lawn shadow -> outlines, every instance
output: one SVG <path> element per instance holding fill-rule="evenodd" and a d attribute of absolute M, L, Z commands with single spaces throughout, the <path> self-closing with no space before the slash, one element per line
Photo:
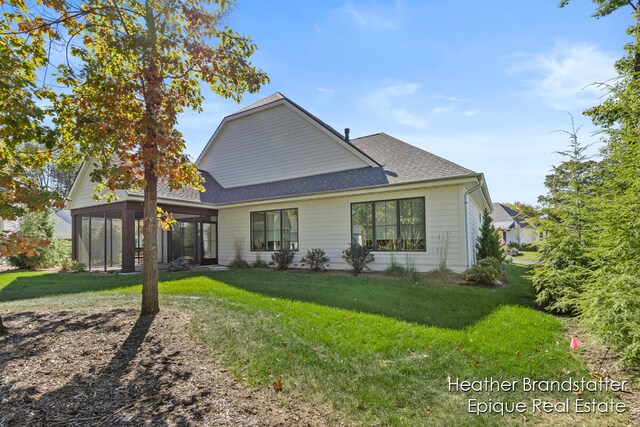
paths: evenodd
<path fill-rule="evenodd" d="M 54 296 L 94 292 L 135 286 L 141 283 L 140 275 L 97 274 L 93 273 L 54 273 L 26 275 L 9 271 L 0 274 L 0 302 L 7 302 Z"/>
<path fill-rule="evenodd" d="M 476 324 L 502 306 L 513 305 L 535 308 L 534 295 L 528 282 L 523 276 L 527 272 L 527 267 L 510 265 L 507 270 L 508 287 L 486 288 L 468 285 L 416 282 L 378 278 L 323 274 L 302 274 L 294 272 L 265 271 L 258 273 L 251 271 L 242 272 L 228 271 L 207 273 L 207 276 L 233 287 L 271 298 L 278 298 L 310 303 L 358 312 L 381 315 L 404 321 L 441 328 L 461 330 Z"/>
<path fill-rule="evenodd" d="M 53 313 L 41 316 L 33 315 L 30 324 L 14 330 L 2 352 L 12 353 L 14 359 L 19 359 L 31 369 L 30 375 L 35 381 L 25 384 L 28 379 L 13 375 L 7 384 L 0 381 L 0 394 L 7 400 L 8 406 L 0 405 L 0 420 L 9 418 L 27 425 L 109 425 L 118 424 L 168 426 L 163 411 L 168 405 L 183 406 L 180 398 L 172 388 L 180 380 L 189 379 L 191 371 L 183 372 L 180 366 L 172 366 L 172 354 L 166 354 L 162 340 L 149 332 L 155 320 L 155 315 L 138 317 L 131 327 L 127 325 L 127 319 L 133 320 L 135 313 L 130 310 L 112 310 L 104 313 L 86 315 L 76 312 Z M 83 349 L 76 355 L 72 350 L 66 365 L 60 365 L 59 370 L 76 373 L 66 378 L 56 371 L 57 366 L 43 366 L 36 350 L 24 347 L 25 342 L 37 341 L 38 335 L 53 346 L 59 339 L 67 343 L 40 357 L 45 361 L 49 358 L 66 357 L 61 350 L 73 343 L 73 335 L 88 336 L 82 332 L 93 333 L 94 337 L 77 346 Z M 187 425 L 189 420 L 203 418 L 199 408 L 195 405 L 188 407 L 189 413 L 187 417 L 180 413 L 172 414 L 172 424 Z M 20 321 L 14 316 L 30 317 L 31 312 L 8 316 L 11 324 Z M 50 388 L 58 383 L 63 384 L 43 394 L 38 388 Z M 81 365 L 72 367 L 68 363 Z"/>

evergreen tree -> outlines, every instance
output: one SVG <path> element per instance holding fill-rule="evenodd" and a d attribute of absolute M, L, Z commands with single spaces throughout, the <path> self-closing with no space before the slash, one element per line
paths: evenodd
<path fill-rule="evenodd" d="M 478 260 L 490 258 L 494 258 L 501 262 L 505 260 L 505 253 L 503 248 L 502 248 L 498 234 L 492 223 L 492 219 L 488 210 L 485 210 L 483 214 L 483 219 L 480 231 L 480 234 L 477 238 L 476 248 L 477 252 L 477 258 Z"/>
<path fill-rule="evenodd" d="M 597 163 L 589 159 L 585 153 L 587 147 L 579 143 L 578 136 L 579 128 L 576 128 L 572 118 L 572 130 L 566 132 L 569 136 L 569 150 L 559 152 L 566 160 L 553 167 L 552 172 L 546 177 L 545 182 L 548 192 L 538 200 L 541 206 L 537 226 L 544 236 L 541 240 L 538 256 L 540 261 L 534 268 L 531 278 L 537 294 L 537 302 L 551 311 L 564 313 L 575 312 L 578 297 L 589 277 L 590 259 L 587 254 L 590 243 L 589 236 L 591 208 L 588 203 L 593 197 L 594 184 L 597 180 Z"/>
<path fill-rule="evenodd" d="M 628 362 L 637 364 L 640 360 L 640 264 L 640 229 L 638 222 L 640 211 L 640 91 L 640 1 L 594 0 L 596 6 L 595 17 L 603 17 L 625 7 L 631 14 L 632 22 L 627 32 L 633 40 L 625 46 L 626 55 L 616 63 L 618 78 L 602 86 L 609 90 L 604 102 L 584 112 L 602 131 L 604 143 L 600 172 L 602 178 L 590 201 L 588 221 L 593 230 L 591 276 L 578 300 L 578 308 L 582 323 L 597 335 L 603 343 L 614 348 Z M 561 7 L 570 2 L 562 0 Z"/>

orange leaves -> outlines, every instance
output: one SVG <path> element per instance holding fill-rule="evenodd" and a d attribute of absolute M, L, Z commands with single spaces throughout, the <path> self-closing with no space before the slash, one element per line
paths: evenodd
<path fill-rule="evenodd" d="M 283 388 L 283 381 L 281 377 L 278 377 L 275 381 L 271 382 L 273 387 L 276 392 L 282 392 Z"/>
<path fill-rule="evenodd" d="M 22 234 L 16 232 L 12 233 L 0 233 L 0 257 L 16 256 L 24 253 L 27 257 L 32 257 L 36 255 L 36 250 L 49 244 L 50 242 L 45 239 L 31 239 L 22 235 Z"/>

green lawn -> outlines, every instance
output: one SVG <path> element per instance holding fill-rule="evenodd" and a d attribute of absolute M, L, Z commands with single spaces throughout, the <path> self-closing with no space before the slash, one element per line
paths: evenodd
<path fill-rule="evenodd" d="M 266 389 L 279 376 L 286 394 L 323 405 L 335 423 L 342 422 L 371 425 L 519 425 L 528 422 L 562 425 L 614 424 L 625 420 L 608 416 L 605 421 L 586 414 L 578 417 L 553 415 L 475 416 L 466 414 L 468 397 L 514 402 L 539 397 L 558 401 L 573 395 L 506 393 L 457 393 L 447 391 L 447 377 L 472 380 L 488 378 L 521 380 L 525 377 L 548 380 L 587 375 L 583 362 L 569 350 L 563 326 L 557 319 L 532 308 L 532 292 L 523 277 L 525 266 L 507 266 L 509 287 L 494 289 L 432 283 L 413 283 L 379 278 L 248 270 L 240 271 L 177 273 L 161 275 L 161 304 L 192 312 L 194 334 L 205 343 L 212 356 L 219 357 L 236 377 Z M 0 273 L 0 311 L 41 310 L 90 306 L 134 306 L 139 304 L 140 276 L 70 274 Z"/>
<path fill-rule="evenodd" d="M 538 261 L 538 253 L 535 251 L 520 251 L 520 255 L 518 256 L 513 257 L 513 262 L 517 263 L 522 260 L 529 261 Z"/>

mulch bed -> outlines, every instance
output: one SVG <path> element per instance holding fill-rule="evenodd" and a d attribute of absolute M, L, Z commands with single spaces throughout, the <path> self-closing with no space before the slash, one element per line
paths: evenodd
<path fill-rule="evenodd" d="M 139 317 L 135 310 L 88 310 L 47 313 L 22 312 L 2 316 L 10 334 L 0 338 L 0 426 L 81 426 L 140 425 L 167 426 L 200 425 L 211 426 L 327 426 L 324 417 L 315 408 L 277 393 L 251 389 L 233 380 L 223 367 L 206 357 L 202 348 L 194 343 L 189 333 L 189 315 L 180 312 L 164 311 L 155 316 Z"/>

